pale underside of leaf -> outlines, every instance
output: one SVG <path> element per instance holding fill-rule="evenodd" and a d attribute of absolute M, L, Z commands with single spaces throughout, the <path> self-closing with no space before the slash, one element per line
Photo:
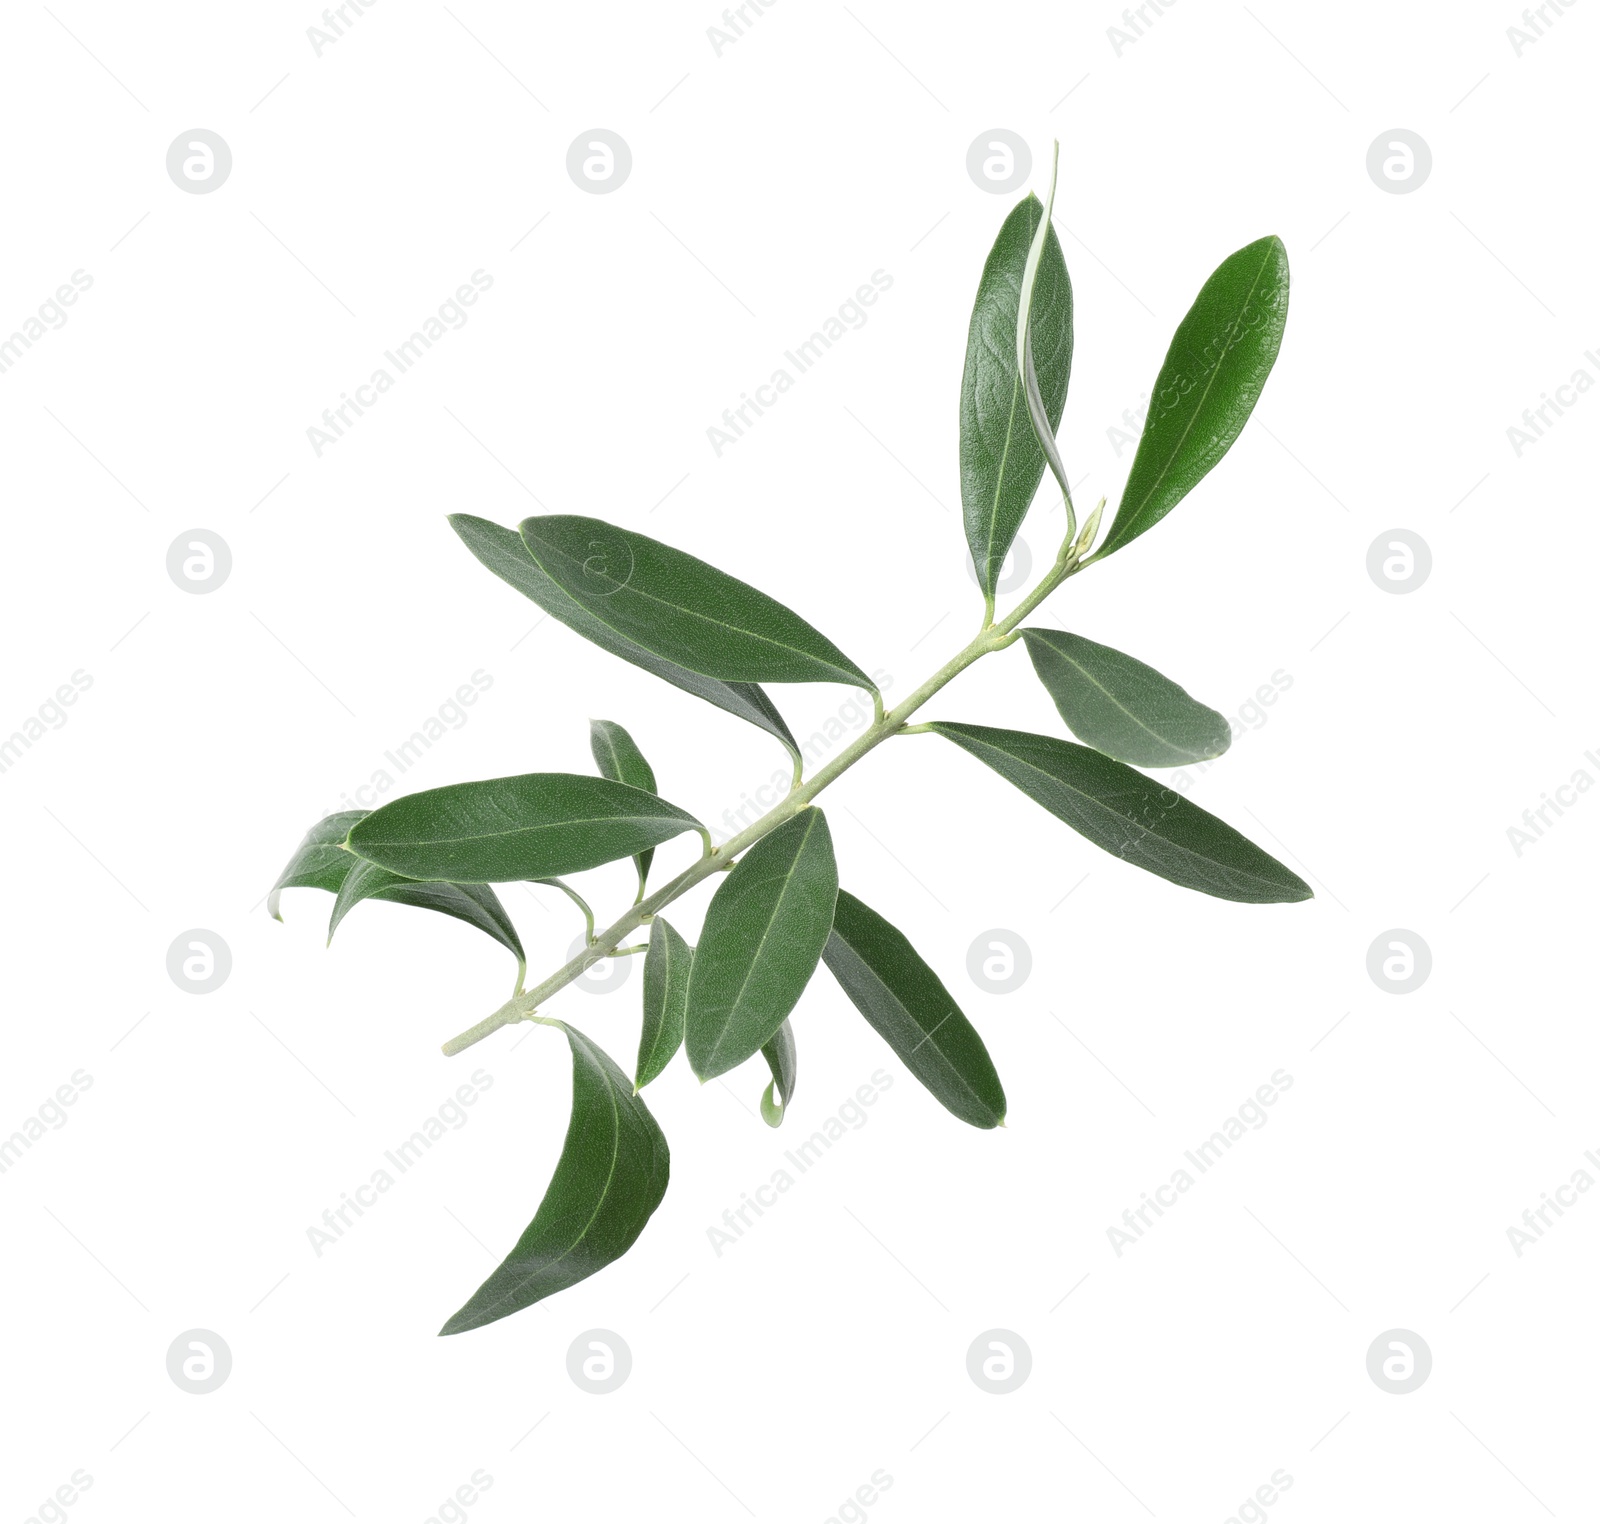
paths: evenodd
<path fill-rule="evenodd" d="M 795 1090 L 797 1070 L 797 1051 L 791 1022 L 787 1017 L 772 1038 L 761 1049 L 768 1062 L 772 1077 L 760 1100 L 761 1116 L 768 1125 L 775 1128 L 780 1125 Z"/>
<path fill-rule="evenodd" d="M 1091 689 L 1129 725 L 1148 739 L 1149 745 L 1140 756 L 1128 756 L 1106 745 L 1098 748 L 1121 760 L 1137 766 L 1180 766 L 1221 756 L 1231 745 L 1231 732 L 1226 718 L 1194 700 L 1169 679 L 1120 652 L 1101 646 L 1096 650 L 1123 663 L 1127 669 L 1139 669 L 1176 693 L 1172 703 L 1181 700 L 1190 710 L 1183 715 L 1185 724 L 1172 723 L 1177 717 L 1169 712 L 1166 726 L 1152 724 L 1145 713 L 1135 711 L 1074 653 L 1073 638 L 1051 630 L 1026 628 L 1022 632 L 1037 669 L 1039 649 L 1071 670 L 1074 680 Z M 1062 713 L 1082 740 L 1094 746 L 1095 740 L 1079 731 L 1059 697 L 1053 694 Z"/>
<path fill-rule="evenodd" d="M 281 921 L 280 906 L 281 890 L 294 887 L 318 887 L 336 895 L 355 860 L 343 847 L 349 830 L 371 811 L 353 810 L 335 813 L 322 819 L 308 831 L 267 896 L 267 910 L 274 920 Z"/>
<path fill-rule="evenodd" d="M 1051 220 L 1056 189 L 1059 148 L 1058 142 L 1053 149 L 1050 185 L 1043 212 L 1028 253 L 1021 290 L 1017 328 L 1017 365 L 1034 434 L 1062 493 L 1068 522 L 1065 538 L 1073 538 L 1076 527 L 1068 480 L 1040 386 L 1033 355 L 1031 309 L 1038 272 L 1051 229 Z"/>

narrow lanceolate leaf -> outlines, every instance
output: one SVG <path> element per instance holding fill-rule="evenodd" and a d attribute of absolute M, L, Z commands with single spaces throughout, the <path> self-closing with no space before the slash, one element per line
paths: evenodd
<path fill-rule="evenodd" d="M 797 761 L 801 750 L 766 692 L 753 683 L 726 683 L 670 662 L 617 635 L 564 593 L 536 564 L 517 532 L 470 515 L 458 514 L 449 517 L 452 528 L 483 565 L 568 627 L 605 650 L 769 733 L 782 743 Z"/>
<path fill-rule="evenodd" d="M 1006 1111 L 1005 1094 L 984 1043 L 939 978 L 901 933 L 862 901 L 840 889 L 833 927 L 822 957 L 857 1009 L 934 1097 L 958 1118 L 982 1129 L 1002 1124 Z"/>
<path fill-rule="evenodd" d="M 699 825 L 690 814 L 651 793 L 606 779 L 561 773 L 539 773 L 446 786 L 398 798 L 356 823 L 348 839 L 353 852 L 406 877 L 480 883 L 543 879 L 573 873 L 637 853 Z"/>
<path fill-rule="evenodd" d="M 687 1050 L 692 1069 L 704 1081 L 729 1071 L 760 1050 L 775 1034 L 794 1007 L 814 971 L 831 926 L 837 892 L 837 873 L 829 828 L 821 811 L 811 806 L 752 845 L 720 885 L 707 910 L 690 977 L 686 1026 Z"/>
<path fill-rule="evenodd" d="M 379 899 L 436 911 L 473 925 L 506 947 L 518 959 L 519 969 L 525 968 L 525 956 L 516 930 L 496 893 L 487 884 L 413 880 L 347 852 L 346 856 L 352 865 L 337 895 L 328 927 L 329 942 L 337 926 L 355 905 L 366 899 Z"/>
<path fill-rule="evenodd" d="M 1279 351 L 1287 315 L 1290 283 L 1286 249 L 1279 238 L 1270 235 L 1230 255 L 1214 272 L 1179 325 L 1153 388 L 1143 432 L 1112 528 L 1095 559 L 1113 553 L 1156 524 L 1221 460 L 1246 425 Z"/>
<path fill-rule="evenodd" d="M 621 725 L 606 720 L 590 720 L 591 753 L 603 777 L 653 793 L 657 792 L 656 779 L 652 769 L 631 736 Z M 635 856 L 641 898 L 643 893 L 653 855 L 652 848 Z"/>
<path fill-rule="evenodd" d="M 613 1262 L 632 1246 L 665 1193 L 669 1175 L 669 1149 L 660 1128 L 619 1067 L 587 1037 L 564 1023 L 549 1021 L 567 1035 L 573 1059 L 572 1112 L 560 1160 L 534 1218 L 504 1261 L 441 1330 L 442 1335 L 456 1334 L 494 1322 L 577 1283 Z"/>
<path fill-rule="evenodd" d="M 992 598 L 1006 557 L 1040 483 L 1046 464 L 1031 418 L 1017 356 L 1018 313 L 1030 244 L 1045 215 L 1039 200 L 1030 194 L 1008 216 L 986 261 L 970 323 L 960 405 L 960 461 L 964 527 L 982 592 Z M 1059 242 L 1052 228 L 1046 235 L 1032 289 L 1028 333 L 1040 392 L 1051 435 L 1060 422 L 1068 386 L 1073 343 L 1071 287 Z"/>
<path fill-rule="evenodd" d="M 346 876 L 356 860 L 343 846 L 349 830 L 369 812 L 362 810 L 335 813 L 321 820 L 308 831 L 268 895 L 267 908 L 274 919 L 282 921 L 279 906 L 281 890 L 292 887 L 317 887 L 337 894 Z"/>
<path fill-rule="evenodd" d="M 1024 269 L 1016 328 L 1017 363 L 1034 435 L 1059 486 L 1068 514 L 1068 534 L 1072 536 L 1075 530 L 1069 483 L 1043 396 L 1034 356 L 1030 315 L 1040 267 L 1047 243 L 1053 232 L 1051 217 L 1056 188 L 1059 148 L 1058 142 L 1053 149 L 1050 184 L 1042 216 L 1034 232 Z"/>
<path fill-rule="evenodd" d="M 786 1019 L 775 1034 L 761 1049 L 772 1073 L 772 1079 L 761 1097 L 760 1106 L 763 1119 L 768 1125 L 775 1128 L 781 1125 L 787 1107 L 794 1095 L 797 1073 L 797 1051 L 791 1023 Z"/>
<path fill-rule="evenodd" d="M 1063 631 L 1027 627 L 1021 631 L 1037 675 L 1069 728 L 1081 741 L 1121 761 L 1144 767 L 1176 767 L 1221 756 L 1232 740 L 1228 721 L 1149 666 L 1109 647 Z"/>
<path fill-rule="evenodd" d="M 1299 877 L 1218 818 L 1124 764 L 1091 749 L 1043 735 L 937 721 L 931 728 L 963 747 L 1100 848 L 1176 884 L 1224 899 L 1248 903 L 1299 901 L 1312 898 L 1312 891 Z"/>
<path fill-rule="evenodd" d="M 873 681 L 819 630 L 770 596 L 676 548 L 594 518 L 558 515 L 525 519 L 519 527 L 527 549 L 542 570 L 576 603 L 613 634 L 692 671 L 726 681 L 840 682 L 874 691 Z"/>
<path fill-rule="evenodd" d="M 663 1071 L 683 1043 L 689 975 L 694 951 L 674 928 L 658 916 L 652 924 L 643 970 L 643 1017 L 634 1084 L 635 1091 L 641 1090 Z"/>

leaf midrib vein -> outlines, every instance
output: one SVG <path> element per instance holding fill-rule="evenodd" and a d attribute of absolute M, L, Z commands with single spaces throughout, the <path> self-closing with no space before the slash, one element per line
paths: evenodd
<path fill-rule="evenodd" d="M 865 957 L 847 937 L 841 935 L 841 940 L 851 951 L 869 975 L 938 1055 L 947 1074 L 955 1079 L 971 1098 L 987 1113 L 994 1109 L 985 1098 L 981 1096 L 937 1041 L 937 1032 L 950 1020 L 947 1015 L 932 1029 L 925 1026 Z M 957 1008 L 952 1014 L 960 1014 Z"/>
<path fill-rule="evenodd" d="M 1088 670 L 1073 658 L 1052 645 L 1050 649 L 1065 663 L 1073 668 L 1114 707 L 1153 739 L 1160 742 L 1171 750 L 1192 761 L 1208 760 L 1180 745 L 1175 741 L 1150 727 L 1128 708 Z"/>
<path fill-rule="evenodd" d="M 699 621 L 716 629 L 736 634 L 802 658 L 820 668 L 833 672 L 847 671 L 830 658 L 821 657 L 813 652 L 768 635 L 684 606 L 630 583 L 622 583 L 616 591 L 626 591 L 635 597 Z M 637 640 L 584 603 L 581 606 L 597 621 L 623 638 L 638 644 Z M 854 671 L 849 673 L 852 683 L 864 674 Z M 847 663 L 850 659 L 840 650 L 839 654 Z M 568 594 L 577 602 L 576 594 Z M 724 682 L 730 679 L 713 679 Z"/>
<path fill-rule="evenodd" d="M 1004 751 L 988 743 L 977 742 L 1002 757 L 1013 760 L 1104 813 L 1134 828 L 1147 837 L 1153 837 L 1192 863 L 1209 865 L 1271 888 L 1283 888 L 1280 883 L 1243 868 L 1207 856 L 1140 821 L 1134 819 L 1079 787 L 1066 781 L 1016 753 Z"/>
<path fill-rule="evenodd" d="M 565 818 L 558 821 L 521 825 L 502 830 L 442 837 L 421 837 L 381 838 L 367 842 L 368 846 L 387 847 L 393 846 L 406 847 L 460 845 L 559 830 L 571 827 L 579 828 L 594 825 L 622 824 L 645 825 L 680 819 L 685 830 L 693 828 L 695 823 L 689 817 L 663 813 L 634 815 L 606 815 L 597 817 Z"/>
<path fill-rule="evenodd" d="M 779 891 L 766 925 L 752 955 L 748 960 L 738 988 L 729 1004 L 720 1030 L 711 1051 L 713 1061 L 720 1057 L 724 1042 L 732 1026 L 736 1014 L 789 894 L 800 860 L 809 844 L 817 820 L 813 818 L 807 822 L 805 835 L 799 841 L 788 866 L 782 874 L 783 886 Z"/>
<path fill-rule="evenodd" d="M 1220 359 L 1212 371 L 1184 427 L 1167 458 L 1156 473 L 1150 487 L 1128 516 L 1126 522 L 1130 525 L 1145 508 L 1165 477 L 1178 453 L 1194 428 L 1204 404 L 1223 367 Z M 1240 307 L 1240 315 L 1246 310 L 1275 251 L 1270 245 Z M 1117 519 L 1119 524 L 1123 522 L 1122 513 L 1123 504 L 1119 504 Z M 1101 555 L 1105 553 L 1107 547 L 1102 547 Z"/>

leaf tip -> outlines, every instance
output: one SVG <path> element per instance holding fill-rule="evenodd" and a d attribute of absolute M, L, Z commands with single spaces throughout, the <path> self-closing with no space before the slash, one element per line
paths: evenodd
<path fill-rule="evenodd" d="M 769 1127 L 776 1128 L 781 1125 L 786 1112 L 787 1100 L 778 1100 L 776 1096 L 777 1081 L 773 1080 L 766 1088 L 760 1100 L 760 1110 L 762 1118 Z"/>

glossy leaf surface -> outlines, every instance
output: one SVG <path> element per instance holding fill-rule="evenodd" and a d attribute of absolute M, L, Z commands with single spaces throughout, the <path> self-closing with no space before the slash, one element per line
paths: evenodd
<path fill-rule="evenodd" d="M 1279 351 L 1288 309 L 1290 280 L 1286 251 L 1279 238 L 1270 235 L 1234 253 L 1213 272 L 1177 329 L 1153 387 L 1142 435 L 1112 527 L 1095 558 L 1112 554 L 1161 520 L 1224 456 L 1248 421 Z"/>

